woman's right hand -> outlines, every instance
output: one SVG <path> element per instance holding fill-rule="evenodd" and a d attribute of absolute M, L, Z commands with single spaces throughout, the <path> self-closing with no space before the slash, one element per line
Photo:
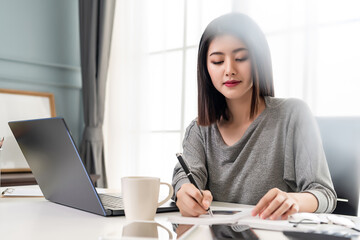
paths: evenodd
<path fill-rule="evenodd" d="M 211 192 L 207 190 L 202 191 L 203 197 L 200 192 L 194 185 L 190 183 L 186 183 L 185 185 L 184 183 L 176 194 L 177 199 L 176 204 L 180 211 L 180 212 L 183 216 L 192 217 L 196 217 L 200 215 L 205 214 L 207 213 L 207 209 L 209 208 L 213 198 Z"/>

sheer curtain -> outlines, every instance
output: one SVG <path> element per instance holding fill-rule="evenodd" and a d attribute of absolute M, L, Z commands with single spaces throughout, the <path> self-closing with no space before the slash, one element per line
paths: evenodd
<path fill-rule="evenodd" d="M 163 181 L 171 182 L 173 168 L 177 161 L 175 154 L 181 150 L 181 143 L 185 129 L 192 119 L 196 117 L 197 106 L 196 85 L 196 67 L 197 45 L 203 30 L 210 20 L 220 15 L 231 11 L 232 2 L 228 0 L 221 1 L 211 0 L 199 0 L 195 1 L 179 0 L 154 0 L 150 1 L 132 0 L 118 0 L 116 7 L 106 102 L 104 130 L 105 140 L 105 155 L 109 188 L 120 188 L 121 183 L 120 178 L 127 175 L 141 175 L 158 176 Z"/>
<path fill-rule="evenodd" d="M 126 0 L 119 0 L 116 5 L 114 23 L 107 89 L 104 128 L 106 169 L 108 178 L 108 187 L 113 188 L 119 188 L 121 176 L 136 174 L 137 159 L 138 151 L 140 126 L 141 124 L 142 94 L 143 88 L 141 85 L 146 76 L 146 60 L 144 56 L 144 41 L 145 43 L 143 19 L 142 20 L 143 1 L 137 0 L 128 1 Z"/>
<path fill-rule="evenodd" d="M 360 73 L 357 66 L 360 66 L 360 24 L 359 1 L 353 0 L 226 0 L 154 0 L 150 1 L 132 0 L 118 0 L 116 6 L 105 114 L 104 132 L 105 138 L 105 155 L 109 187 L 120 187 L 120 177 L 127 175 L 143 175 L 158 176 L 164 181 L 170 182 L 173 168 L 177 161 L 174 153 L 181 151 L 181 142 L 187 125 L 196 117 L 197 107 L 196 65 L 197 45 L 202 32 L 208 23 L 217 16 L 233 11 L 246 13 L 256 21 L 266 34 L 272 55 L 274 71 L 275 93 L 276 97 L 294 97 L 303 99 L 307 102 L 315 115 L 360 115 L 360 109 L 355 105 L 358 101 L 356 93 L 360 86 Z"/>

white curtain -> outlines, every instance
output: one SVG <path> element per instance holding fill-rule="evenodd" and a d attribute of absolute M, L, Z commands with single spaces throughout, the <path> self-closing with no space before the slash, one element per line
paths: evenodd
<path fill-rule="evenodd" d="M 110 188 L 121 188 L 121 176 L 136 175 L 159 176 L 162 181 L 171 182 L 173 168 L 177 162 L 175 154 L 181 150 L 182 138 L 186 127 L 196 116 L 196 68 L 197 44 L 204 28 L 210 20 L 231 10 L 231 0 L 218 1 L 214 0 L 154 0 L 150 1 L 138 0 L 118 0 L 116 6 L 109 73 L 104 127 L 106 168 L 108 177 L 108 184 Z"/>
<path fill-rule="evenodd" d="M 140 85 L 147 76 L 147 70 L 144 45 L 145 46 L 143 18 L 144 1 L 136 0 L 129 1 L 125 0 L 118 0 L 116 4 L 113 34 L 110 62 L 105 113 L 104 133 L 105 139 L 105 154 L 107 175 L 109 188 L 120 188 L 122 176 L 137 174 L 137 158 L 139 141 L 139 133 L 142 120 L 141 111 L 143 105 L 141 105 L 144 88 Z"/>

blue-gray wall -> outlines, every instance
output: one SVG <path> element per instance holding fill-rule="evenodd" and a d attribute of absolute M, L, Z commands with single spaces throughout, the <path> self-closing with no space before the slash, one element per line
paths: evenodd
<path fill-rule="evenodd" d="M 79 142 L 83 125 L 83 118 L 81 92 L 81 80 L 79 39 L 78 0 L 0 0 L 0 88 L 46 92 L 50 92 L 54 94 L 55 98 L 56 110 L 57 116 L 64 117 L 72 132 L 77 143 Z"/>

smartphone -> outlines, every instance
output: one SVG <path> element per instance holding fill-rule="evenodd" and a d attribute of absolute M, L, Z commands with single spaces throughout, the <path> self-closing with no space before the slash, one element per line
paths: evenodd
<path fill-rule="evenodd" d="M 256 234 L 249 226 L 245 225 L 225 225 L 219 224 L 221 225 L 214 225 L 210 226 L 211 231 L 213 239 L 214 240 L 221 240 L 236 239 L 243 240 L 241 239 L 252 240 L 256 240 L 260 238 L 256 235 Z"/>
<path fill-rule="evenodd" d="M 197 225 L 179 224 L 173 224 L 175 232 L 176 232 L 176 239 L 179 240 L 183 240 L 188 239 L 189 235 L 190 235 L 196 230 L 198 226 Z"/>

